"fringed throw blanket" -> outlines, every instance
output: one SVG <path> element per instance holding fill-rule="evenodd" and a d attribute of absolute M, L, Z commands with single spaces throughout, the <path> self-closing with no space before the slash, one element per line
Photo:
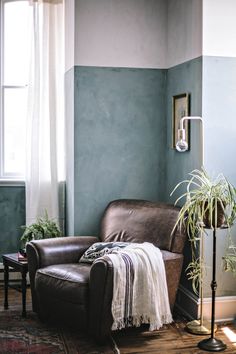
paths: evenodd
<path fill-rule="evenodd" d="M 164 264 L 161 251 L 151 243 L 146 242 L 141 244 L 132 244 L 121 250 L 105 256 L 112 260 L 114 270 L 113 289 L 112 312 L 114 321 L 112 326 L 112 330 L 120 329 L 131 326 L 139 326 L 144 323 L 150 324 L 149 331 L 156 330 L 163 325 L 173 321 L 170 309 L 166 280 L 166 276 Z"/>

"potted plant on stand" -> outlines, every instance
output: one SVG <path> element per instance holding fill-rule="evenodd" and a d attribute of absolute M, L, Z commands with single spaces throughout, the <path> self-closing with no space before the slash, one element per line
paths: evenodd
<path fill-rule="evenodd" d="M 232 242 L 230 235 L 230 231 L 236 216 L 236 190 L 232 184 L 221 174 L 214 179 L 210 178 L 204 169 L 200 170 L 195 170 L 189 173 L 190 178 L 179 183 L 174 189 L 171 195 L 182 185 L 186 184 L 186 191 L 176 200 L 176 204 L 184 198 L 185 201 L 179 213 L 178 219 L 174 228 L 179 224 L 185 227 L 190 241 L 192 253 L 192 259 L 187 268 L 187 277 L 192 280 L 193 289 L 197 294 L 199 286 L 201 293 L 201 320 L 199 324 L 202 325 L 202 277 L 204 269 L 203 254 L 198 256 L 197 246 L 203 235 L 206 228 L 213 230 L 213 259 L 212 292 L 212 311 L 211 338 L 198 343 L 200 348 L 212 351 L 224 350 L 226 347 L 224 343 L 214 338 L 215 297 L 215 293 L 217 285 L 215 279 L 216 242 L 216 228 L 227 228 L 228 232 L 229 247 L 228 248 L 229 252 L 224 257 L 225 268 L 234 272 L 236 271 L 236 250 Z M 200 246 L 200 254 L 202 249 Z"/>
<path fill-rule="evenodd" d="M 56 222 L 48 217 L 47 211 L 45 211 L 45 216 L 41 218 L 38 218 L 36 222 L 29 225 L 25 225 L 21 228 L 25 230 L 24 231 L 20 239 L 22 244 L 22 248 L 19 251 L 20 255 L 24 258 L 26 258 L 26 249 L 25 251 L 26 243 L 28 242 L 35 239 L 36 240 L 49 238 L 53 238 L 62 236 L 61 232 Z"/>
<path fill-rule="evenodd" d="M 178 219 L 174 228 L 179 224 L 187 230 L 188 237 L 192 245 L 193 255 L 195 254 L 197 240 L 198 242 L 200 238 L 200 235 L 204 233 L 206 228 L 222 227 L 222 226 L 228 229 L 229 242 L 228 251 L 224 258 L 228 265 L 227 269 L 234 271 L 236 271 L 235 257 L 230 255 L 234 255 L 235 247 L 232 242 L 230 235 L 230 231 L 236 216 L 236 188 L 225 178 L 223 174 L 218 175 L 214 180 L 210 178 L 204 169 L 200 170 L 195 170 L 189 173 L 190 178 L 178 183 L 172 192 L 171 196 L 181 185 L 186 184 L 186 191 L 176 200 L 175 204 L 185 198 L 185 201 L 179 213 Z M 193 288 L 196 292 L 200 271 L 197 258 L 193 257 L 193 262 L 188 266 L 188 270 L 192 269 L 189 274 L 193 281 Z"/>

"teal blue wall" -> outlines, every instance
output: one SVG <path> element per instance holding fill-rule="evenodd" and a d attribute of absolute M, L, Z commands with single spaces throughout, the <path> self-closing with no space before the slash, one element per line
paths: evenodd
<path fill-rule="evenodd" d="M 199 115 L 203 117 L 205 130 L 204 138 L 205 146 L 204 150 L 205 154 L 205 168 L 213 177 L 221 172 L 236 186 L 236 170 L 234 166 L 234 161 L 236 150 L 235 145 L 236 127 L 235 123 L 236 111 L 236 58 L 210 57 L 201 57 L 176 66 L 167 70 L 167 92 L 166 101 L 167 123 L 166 178 L 166 201 L 174 202 L 177 196 L 181 195 L 181 190 L 171 198 L 169 195 L 175 185 L 186 178 L 188 173 L 195 168 L 200 168 L 201 155 L 200 126 L 197 121 L 191 123 L 191 146 L 190 151 L 182 154 L 171 148 L 172 142 L 172 96 L 180 93 L 187 92 L 190 94 L 190 115 Z M 235 295 L 236 287 L 236 283 L 232 274 L 224 272 L 222 266 L 222 256 L 224 256 L 226 245 L 226 231 L 222 231 L 218 230 L 217 245 L 217 279 L 218 285 L 217 292 L 217 296 L 226 296 Z M 207 266 L 207 272 L 204 281 L 205 286 L 204 291 L 204 297 L 211 295 L 211 274 L 212 234 L 210 231 L 204 240 L 205 255 L 205 259 Z M 191 254 L 188 243 L 186 245 L 184 270 L 190 260 Z M 191 291 L 191 282 L 187 280 L 183 271 L 181 283 L 183 285 Z M 236 226 L 232 231 L 232 237 L 236 243 Z"/>
<path fill-rule="evenodd" d="M 222 57 L 213 57 L 203 56 L 203 115 L 205 123 L 205 165 L 208 173 L 214 176 L 222 172 L 235 187 L 236 185 L 236 170 L 235 166 L 236 146 L 236 58 Z M 236 292 L 236 280 L 231 273 L 225 273 L 222 269 L 222 263 L 221 259 L 225 252 L 227 240 L 227 232 L 222 230 L 217 230 L 217 256 L 219 261 L 217 263 L 217 280 L 218 284 L 217 291 L 217 296 L 235 296 Z M 205 237 L 205 244 L 207 265 L 211 266 L 211 259 L 206 251 L 212 249 L 212 233 L 208 233 L 207 237 Z M 211 292 L 210 286 L 211 272 L 207 271 L 205 294 L 207 297 Z M 236 226 L 230 231 L 236 245 Z"/>
<path fill-rule="evenodd" d="M 190 150 L 184 153 L 180 153 L 172 148 L 172 96 L 182 93 L 189 93 L 190 97 L 190 115 L 201 115 L 202 103 L 202 58 L 200 57 L 168 69 L 167 76 L 166 106 L 167 118 L 167 127 L 166 131 L 167 137 L 166 153 L 165 158 L 166 163 L 165 166 L 166 170 L 165 197 L 166 202 L 174 203 L 178 196 L 180 196 L 184 191 L 184 189 L 180 189 L 170 198 L 170 194 L 174 187 L 181 181 L 187 178 L 189 172 L 196 168 L 200 168 L 201 164 L 200 135 L 200 124 L 197 122 L 191 122 L 190 131 Z M 185 256 L 183 269 L 185 269 L 191 260 L 191 255 L 190 244 L 186 243 L 184 252 Z M 182 272 L 181 284 L 191 291 L 192 291 L 191 281 L 186 278 L 186 273 Z"/>
<path fill-rule="evenodd" d="M 190 150 L 184 153 L 180 153 L 176 150 L 172 148 L 172 97 L 181 93 L 190 93 L 190 115 L 201 115 L 202 103 L 202 58 L 200 57 L 168 69 L 167 76 L 166 110 L 167 128 L 166 132 L 167 136 L 166 155 L 166 174 L 165 193 L 166 201 L 173 202 L 177 199 L 175 194 L 171 199 L 170 194 L 177 183 L 185 179 L 186 179 L 188 173 L 194 169 L 200 167 L 201 153 L 200 146 L 201 148 L 200 139 L 200 125 L 197 121 L 190 124 L 191 137 L 190 138 Z"/>
<path fill-rule="evenodd" d="M 19 187 L 15 186 L 0 186 L 0 254 L 17 252 L 20 244 L 19 239 L 22 233 L 20 226 L 25 224 L 25 188 L 20 186 Z"/>
<path fill-rule="evenodd" d="M 67 188 L 67 203 L 69 210 L 67 220 L 67 228 L 68 234 L 98 234 L 100 217 L 105 207 L 109 201 L 119 198 L 135 198 L 173 202 L 175 197 L 170 199 L 170 193 L 174 186 L 188 174 L 192 169 L 200 166 L 199 126 L 192 124 L 191 133 L 191 147 L 190 151 L 182 155 L 172 149 L 172 96 L 187 91 L 190 95 L 191 115 L 201 115 L 202 79 L 202 59 L 198 58 L 168 69 L 144 69 L 85 67 L 78 66 L 66 73 L 66 87 L 69 91 L 67 105 L 73 105 L 73 110 L 68 107 L 68 131 L 71 138 L 67 139 L 67 169 L 68 173 Z M 74 96 L 70 93 L 74 90 Z"/>
<path fill-rule="evenodd" d="M 165 105 L 166 70 L 84 67 L 75 67 L 74 120 L 74 234 L 98 234 L 101 215 L 108 202 L 118 198 L 139 198 L 153 200 L 164 200 L 165 172 L 166 128 Z"/>
<path fill-rule="evenodd" d="M 232 183 L 236 184 L 236 170 L 234 162 L 236 151 L 235 139 L 236 141 L 236 58 L 222 57 L 212 57 L 204 56 L 203 59 L 203 90 L 204 94 L 203 99 L 203 114 L 205 118 L 205 148 L 206 152 L 205 157 L 205 164 L 208 170 L 213 173 L 222 172 L 227 176 Z"/>

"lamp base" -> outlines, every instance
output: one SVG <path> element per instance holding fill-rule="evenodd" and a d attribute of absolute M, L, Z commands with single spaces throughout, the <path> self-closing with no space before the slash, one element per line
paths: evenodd
<path fill-rule="evenodd" d="M 225 343 L 218 339 L 214 338 L 208 338 L 210 339 L 205 339 L 199 342 L 198 345 L 199 348 L 207 351 L 214 352 L 224 351 L 227 347 Z"/>
<path fill-rule="evenodd" d="M 199 320 L 195 320 L 188 322 L 186 325 L 186 330 L 191 333 L 193 334 L 202 335 L 210 334 L 211 332 L 211 323 L 208 321 L 204 321 L 201 325 L 201 321 Z M 214 328 L 214 332 L 218 331 L 217 330 L 217 326 L 215 324 Z"/>

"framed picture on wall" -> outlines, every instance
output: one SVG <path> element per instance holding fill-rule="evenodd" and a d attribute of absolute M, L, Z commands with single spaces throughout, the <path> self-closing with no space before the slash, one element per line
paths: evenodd
<path fill-rule="evenodd" d="M 172 97 L 172 127 L 173 131 L 172 138 L 172 147 L 174 150 L 178 139 L 178 132 L 180 121 L 181 118 L 185 116 L 189 116 L 190 111 L 189 102 L 189 97 L 190 97 L 188 93 L 181 93 L 183 94 L 179 94 Z M 190 148 L 190 126 L 189 121 L 184 121 L 184 128 L 186 132 L 186 140 L 188 144 L 188 151 Z"/>

